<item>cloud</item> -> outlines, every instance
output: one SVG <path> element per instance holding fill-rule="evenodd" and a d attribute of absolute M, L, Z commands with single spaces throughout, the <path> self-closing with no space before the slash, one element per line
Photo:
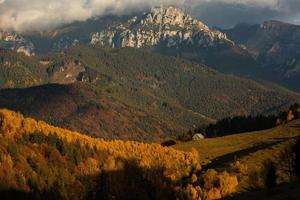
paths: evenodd
<path fill-rule="evenodd" d="M 194 0 L 190 0 L 192 6 L 191 13 L 210 25 L 224 28 L 231 27 L 239 23 L 260 23 L 265 20 L 270 20 L 270 19 L 286 21 L 286 22 L 297 23 L 296 19 L 300 12 L 300 0 L 206 0 L 200 1 Z"/>
<path fill-rule="evenodd" d="M 145 0 L 4 0 L 0 0 L 0 28 L 5 29 L 11 29 L 20 31 L 25 30 L 39 29 L 41 30 L 57 26 L 57 25 L 69 23 L 75 21 L 83 21 L 91 17 L 112 14 L 121 14 L 130 12 L 134 10 L 140 10 L 148 8 L 159 3 L 159 0 L 143 1 Z"/>
<path fill-rule="evenodd" d="M 76 21 L 83 21 L 96 16 L 101 16 L 111 14 L 127 14 L 138 11 L 143 11 L 152 7 L 160 4 L 161 0 L 0 0 L 0 29 L 21 31 L 32 30 L 43 30 L 51 28 Z M 296 20 L 295 16 L 300 13 L 300 0 L 162 0 L 171 4 L 185 4 L 185 8 L 190 11 L 193 15 L 213 26 L 228 27 L 240 22 L 248 22 L 252 23 L 259 22 L 266 19 L 279 19 L 286 20 L 291 22 Z"/>
<path fill-rule="evenodd" d="M 295 18 L 294 23 L 299 24 L 300 24 L 300 16 L 299 14 L 297 18 L 296 16 L 296 20 Z"/>

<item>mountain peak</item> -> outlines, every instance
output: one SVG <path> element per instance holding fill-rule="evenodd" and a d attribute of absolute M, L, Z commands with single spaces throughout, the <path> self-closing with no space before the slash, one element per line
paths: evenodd
<path fill-rule="evenodd" d="M 202 29 L 209 30 L 209 27 L 200 21 L 192 18 L 191 16 L 187 14 L 180 8 L 174 6 L 170 6 L 164 7 L 165 6 L 162 6 L 158 7 L 152 8 L 150 12 L 145 14 L 144 17 L 146 22 L 157 24 L 166 25 L 166 24 L 170 25 L 174 25 L 178 26 L 182 28 L 187 28 L 190 26 L 199 27 L 197 28 Z"/>
<path fill-rule="evenodd" d="M 226 34 L 216 30 L 211 30 L 207 25 L 185 13 L 182 9 L 174 6 L 161 6 L 153 8 L 142 16 L 141 17 L 135 16 L 130 19 L 127 23 L 123 23 L 116 26 L 111 26 L 108 30 L 96 33 L 92 35 L 91 44 L 114 48 L 115 47 L 134 47 L 138 48 L 145 47 L 150 47 L 159 45 L 163 45 L 169 47 L 175 47 L 182 44 L 194 45 L 203 47 L 214 46 L 220 43 L 224 43 L 227 41 L 233 43 L 227 39 Z"/>
<path fill-rule="evenodd" d="M 167 15 L 171 15 L 181 13 L 179 14 L 184 14 L 183 10 L 178 7 L 171 5 L 167 6 L 161 5 L 162 6 L 157 6 L 152 8 L 150 11 L 150 13 L 153 13 Z"/>

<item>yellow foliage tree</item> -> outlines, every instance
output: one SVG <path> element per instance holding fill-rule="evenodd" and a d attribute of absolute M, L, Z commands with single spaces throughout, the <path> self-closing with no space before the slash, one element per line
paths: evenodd
<path fill-rule="evenodd" d="M 221 197 L 228 195 L 235 191 L 237 184 L 237 178 L 225 172 L 220 174 L 214 170 L 208 170 L 203 177 L 197 176 L 201 169 L 199 156 L 197 151 L 187 152 L 178 151 L 172 148 L 164 147 L 158 144 L 148 144 L 130 141 L 106 141 L 102 139 L 92 138 L 82 134 L 51 126 L 43 122 L 28 118 L 24 118 L 21 114 L 4 109 L 0 109 L 0 153 L 1 157 L 0 174 L 0 183 L 6 183 L 9 188 L 26 191 L 33 189 L 41 192 L 55 190 L 54 194 L 60 194 L 63 199 L 81 199 L 85 194 L 86 187 L 90 187 L 86 182 L 94 186 L 99 186 L 91 180 L 82 177 L 101 177 L 102 174 L 106 174 L 107 182 L 107 188 L 113 192 L 118 189 L 119 193 L 113 195 L 122 195 L 122 191 L 129 189 L 138 193 L 143 197 L 148 192 L 136 191 L 138 186 L 144 185 L 144 190 L 151 188 L 155 191 L 159 198 L 164 195 L 164 190 L 168 191 L 170 196 L 177 194 L 185 199 L 205 199 Z M 18 152 L 18 159 L 13 160 L 7 150 L 8 141 L 14 141 Z M 186 187 L 182 186 L 182 180 L 187 178 L 191 181 Z M 120 178 L 127 183 L 112 181 L 115 178 Z M 136 182 L 130 182 L 129 174 Z M 136 186 L 131 186 L 131 184 L 139 184 Z"/>

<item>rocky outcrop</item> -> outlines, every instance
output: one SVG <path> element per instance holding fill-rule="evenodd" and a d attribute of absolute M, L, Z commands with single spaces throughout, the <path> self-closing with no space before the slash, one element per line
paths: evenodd
<path fill-rule="evenodd" d="M 32 42 L 29 41 L 19 34 L 15 32 L 12 32 L 0 31 L 0 47 L 4 47 L 7 48 L 14 50 L 18 52 L 21 52 L 28 56 L 31 56 L 35 54 L 34 52 L 35 48 Z"/>
<path fill-rule="evenodd" d="M 113 48 L 128 47 L 142 48 L 143 47 L 150 47 L 160 45 L 168 47 L 177 47 L 181 45 L 190 45 L 204 47 L 208 47 L 226 43 L 234 43 L 228 39 L 227 40 L 226 34 L 216 30 L 212 30 L 206 25 L 200 21 L 192 18 L 190 15 L 186 14 L 180 9 L 173 6 L 165 7 L 160 7 L 154 8 L 148 13 L 146 13 L 141 17 L 136 16 L 127 21 L 127 23 L 120 24 L 116 26 L 111 27 L 107 30 L 93 34 L 91 40 L 91 44 L 100 46 Z"/>

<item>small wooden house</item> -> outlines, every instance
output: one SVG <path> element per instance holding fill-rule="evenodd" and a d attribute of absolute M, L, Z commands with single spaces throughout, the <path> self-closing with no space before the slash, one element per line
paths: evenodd
<path fill-rule="evenodd" d="M 194 135 L 192 139 L 195 140 L 200 140 L 205 139 L 204 135 L 200 133 L 198 133 Z"/>

